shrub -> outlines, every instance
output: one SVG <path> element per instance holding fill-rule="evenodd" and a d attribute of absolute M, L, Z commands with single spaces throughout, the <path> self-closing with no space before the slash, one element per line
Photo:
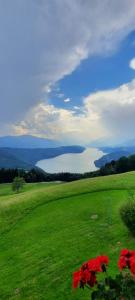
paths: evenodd
<path fill-rule="evenodd" d="M 130 231 L 133 236 L 135 236 L 135 201 L 133 200 L 128 200 L 120 209 L 120 215 L 123 222 L 127 227 L 129 231 Z"/>
<path fill-rule="evenodd" d="M 23 187 L 25 183 L 25 181 L 23 177 L 18 177 L 20 176 L 16 177 L 15 177 L 12 184 L 12 190 L 18 193 Z"/>

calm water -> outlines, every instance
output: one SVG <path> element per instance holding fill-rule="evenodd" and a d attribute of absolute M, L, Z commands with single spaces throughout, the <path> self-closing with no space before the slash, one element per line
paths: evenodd
<path fill-rule="evenodd" d="M 87 148 L 83 153 L 65 154 L 50 159 L 46 159 L 39 161 L 36 165 L 41 168 L 45 171 L 49 173 L 67 172 L 76 173 L 82 173 L 92 171 L 99 169 L 95 167 L 94 161 L 102 157 L 104 154 L 103 152 L 96 148 Z"/>

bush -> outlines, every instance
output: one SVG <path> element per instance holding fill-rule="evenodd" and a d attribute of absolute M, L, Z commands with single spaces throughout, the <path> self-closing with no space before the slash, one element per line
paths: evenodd
<path fill-rule="evenodd" d="M 23 187 L 25 183 L 25 181 L 23 177 L 18 177 L 20 176 L 16 177 L 15 177 L 12 184 L 12 190 L 18 193 Z"/>
<path fill-rule="evenodd" d="M 127 227 L 129 231 L 130 231 L 133 236 L 135 236 L 135 201 L 133 200 L 129 200 L 120 208 L 120 212 L 121 218 L 123 222 Z"/>

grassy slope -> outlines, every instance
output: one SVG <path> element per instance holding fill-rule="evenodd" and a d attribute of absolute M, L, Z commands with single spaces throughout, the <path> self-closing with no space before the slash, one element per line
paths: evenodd
<path fill-rule="evenodd" d="M 27 185 L 26 189 L 23 193 L 10 195 L 10 186 L 0 186 L 0 231 L 1 235 L 0 244 L 0 299 L 4 299 L 55 300 L 71 300 L 88 299 L 88 291 L 78 291 L 74 293 L 71 288 L 71 276 L 73 271 L 79 267 L 81 263 L 91 257 L 101 254 L 107 254 L 111 257 L 110 271 L 113 274 L 117 268 L 116 261 L 120 247 L 128 247 L 135 248 L 135 243 L 134 239 L 130 237 L 120 220 L 118 211 L 120 206 L 128 197 L 129 189 L 134 191 L 135 185 L 135 173 L 131 172 L 126 174 L 78 181 L 66 184 L 51 186 L 47 186 L 43 184 Z M 90 217 L 95 214 L 99 215 L 95 221 Z"/>
<path fill-rule="evenodd" d="M 30 191 L 30 190 L 35 191 L 38 187 L 38 191 L 40 187 L 42 189 L 43 187 L 43 191 L 46 187 L 48 187 L 52 186 L 57 185 L 57 181 L 56 183 L 54 182 L 50 182 L 46 183 L 33 183 L 25 184 L 23 188 L 23 192 Z M 0 197 L 2 196 L 6 196 L 10 195 L 10 196 L 15 194 L 12 190 L 11 184 L 0 184 Z M 9 198 L 7 197 L 3 199 L 5 199 L 5 200 Z M 3 198 L 0 198 L 0 202 L 1 200 Z"/>

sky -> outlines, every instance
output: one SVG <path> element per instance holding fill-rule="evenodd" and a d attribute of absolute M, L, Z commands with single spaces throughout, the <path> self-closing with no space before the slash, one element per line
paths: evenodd
<path fill-rule="evenodd" d="M 104 143 L 116 144 L 125 141 L 135 139 L 135 31 L 135 0 L 129 0 L 28 0 L 0 0 L 0 136 L 28 134 L 58 140 L 67 143 L 89 144 Z"/>

